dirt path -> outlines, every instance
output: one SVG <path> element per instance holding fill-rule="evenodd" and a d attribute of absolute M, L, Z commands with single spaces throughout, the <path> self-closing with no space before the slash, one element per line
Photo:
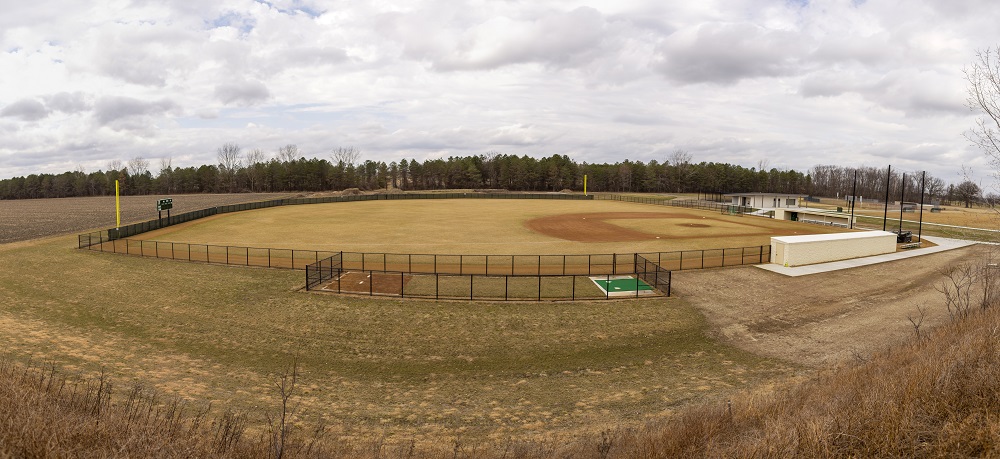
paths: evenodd
<path fill-rule="evenodd" d="M 703 311 L 719 338 L 752 352 L 812 366 L 827 365 L 859 355 L 863 356 L 912 335 L 915 331 L 907 317 L 919 318 L 918 306 L 926 311 L 922 326 L 925 330 L 950 320 L 941 295 L 935 288 L 943 278 L 939 271 L 943 267 L 968 259 L 983 249 L 979 245 L 961 249 L 847 270 L 791 278 L 750 266 L 674 273 L 674 292 Z M 719 288 L 726 284 L 733 288 Z"/>

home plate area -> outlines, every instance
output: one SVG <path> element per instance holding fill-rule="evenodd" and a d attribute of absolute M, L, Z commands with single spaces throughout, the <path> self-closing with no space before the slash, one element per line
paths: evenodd
<path fill-rule="evenodd" d="M 391 273 L 344 271 L 341 275 L 325 285 L 320 289 L 348 293 L 378 294 L 401 295 L 404 287 L 413 277 L 402 273 Z"/>
<path fill-rule="evenodd" d="M 656 295 L 655 290 L 645 282 L 633 276 L 623 275 L 615 276 L 591 276 L 590 278 L 597 286 L 603 292 L 609 297 L 623 296 Z"/>

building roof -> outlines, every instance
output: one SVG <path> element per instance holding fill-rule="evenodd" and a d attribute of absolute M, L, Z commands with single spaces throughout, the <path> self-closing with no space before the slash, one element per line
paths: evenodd
<path fill-rule="evenodd" d="M 771 193 L 753 192 L 748 193 L 728 193 L 723 196 L 778 196 L 789 197 L 787 196 L 803 197 L 807 196 L 806 194 L 796 193 Z"/>
<path fill-rule="evenodd" d="M 895 233 L 884 231 L 877 230 L 873 231 L 869 231 L 842 233 L 830 233 L 792 236 L 779 236 L 771 237 L 772 241 L 777 241 L 789 243 L 802 242 L 810 242 L 839 240 L 862 239 L 866 238 L 896 236 Z"/>

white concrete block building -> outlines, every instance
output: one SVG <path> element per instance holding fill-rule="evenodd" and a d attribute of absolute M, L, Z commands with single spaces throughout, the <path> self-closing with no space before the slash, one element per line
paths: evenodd
<path fill-rule="evenodd" d="M 771 237 L 771 262 L 790 267 L 850 259 L 896 252 L 896 233 L 882 231 L 857 232 L 792 236 Z"/>
<path fill-rule="evenodd" d="M 730 193 L 725 195 L 731 198 L 732 205 L 739 206 L 744 206 L 762 209 L 791 208 L 797 208 L 805 195 L 798 194 L 776 193 Z"/>

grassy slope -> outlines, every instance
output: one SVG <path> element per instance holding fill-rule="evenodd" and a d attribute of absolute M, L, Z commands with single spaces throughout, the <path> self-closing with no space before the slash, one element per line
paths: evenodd
<path fill-rule="evenodd" d="M 351 298 L 300 292 L 302 272 L 205 265 L 76 251 L 71 237 L 0 246 L 0 339 L 10 355 L 55 363 L 67 370 L 91 373 L 102 367 L 118 378 L 141 380 L 168 394 L 256 412 L 275 408 L 274 376 L 297 357 L 303 372 L 300 412 L 309 423 L 321 419 L 345 436 L 365 435 L 382 428 L 393 438 L 433 439 L 443 436 L 545 438 L 564 433 L 603 429 L 615 425 L 634 425 L 706 396 L 718 395 L 786 375 L 792 368 L 721 345 L 705 336 L 706 322 L 693 308 L 677 298 L 615 302 L 536 304 L 444 303 Z"/>
<path fill-rule="evenodd" d="M 414 451 L 403 446 L 385 448 L 380 441 L 349 444 L 332 439 L 322 444 L 333 456 L 305 455 L 303 447 L 285 457 L 384 457 L 493 457 L 656 458 L 681 457 L 995 457 L 1000 449 L 1000 367 L 997 363 L 1000 345 L 996 324 L 1000 321 L 1000 310 L 995 307 L 874 355 L 869 359 L 819 373 L 806 382 L 769 393 L 737 394 L 730 405 L 719 402 L 684 409 L 677 416 L 662 417 L 645 428 L 578 437 L 568 442 L 528 443 L 502 441 L 487 445 L 467 440 L 423 444 Z M 93 395 L 72 401 L 47 378 L 44 371 L 24 371 L 0 362 L 0 456 L 149 457 L 261 457 L 268 440 L 248 435 L 235 447 L 219 453 L 220 439 L 216 426 L 199 430 L 189 421 L 154 415 L 148 420 L 128 416 L 129 412 L 149 413 L 147 402 L 141 400 L 136 410 L 129 411 L 127 403 L 110 404 L 96 411 Z M 309 439 L 300 429 L 295 439 L 301 448 Z M 115 400 L 131 400 L 126 394 Z M 76 394 L 94 394 L 83 389 Z"/>
<path fill-rule="evenodd" d="M 727 457 L 995 457 L 1000 449 L 1000 376 L 1000 342 L 997 325 L 1000 312 L 995 306 L 991 310 L 938 329 L 906 344 L 889 349 L 864 362 L 823 373 L 807 382 L 779 393 L 735 399 L 731 409 L 721 404 L 693 410 L 639 433 L 618 439 L 620 447 L 611 457 L 648 458 L 692 456 Z"/>

